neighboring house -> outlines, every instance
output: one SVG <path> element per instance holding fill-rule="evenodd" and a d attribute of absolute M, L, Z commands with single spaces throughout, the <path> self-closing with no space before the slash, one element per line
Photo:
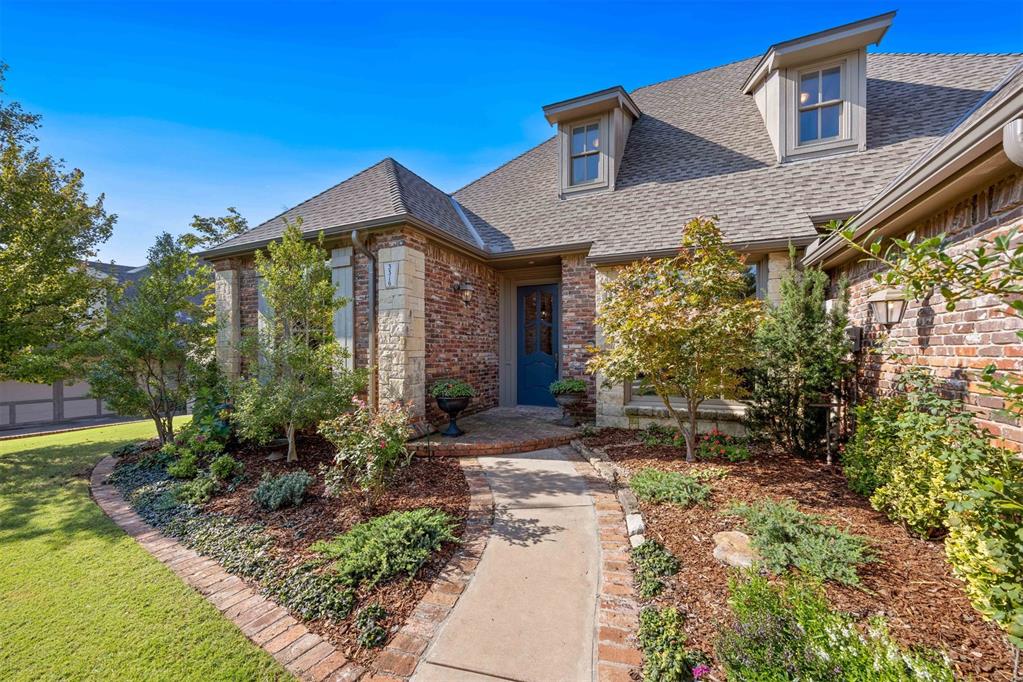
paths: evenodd
<path fill-rule="evenodd" d="M 49 424 L 109 416 L 114 414 L 102 401 L 89 395 L 90 387 L 86 381 L 61 381 L 50 384 L 41 384 L 12 381 L 0 381 L 0 434 L 5 429 L 22 428 L 28 426 L 45 426 Z M 129 284 L 139 279 L 145 272 L 145 266 L 137 267 L 89 261 L 88 272 L 96 278 L 113 277 L 118 283 Z"/>
<path fill-rule="evenodd" d="M 381 401 L 405 401 L 418 419 L 438 422 L 442 416 L 426 397 L 428 384 L 444 376 L 464 377 L 478 389 L 474 407 L 553 404 L 545 387 L 558 376 L 583 377 L 589 386 L 588 407 L 601 425 L 635 425 L 663 416 L 664 407 L 627 386 L 607 386 L 584 371 L 589 347 L 600 340 L 593 320 L 603 285 L 625 262 L 672 254 L 685 221 L 696 215 L 715 215 L 728 242 L 755 268 L 758 296 L 777 301 L 790 243 L 833 271 L 849 271 L 856 277 L 854 318 L 862 325 L 867 280 L 830 239 L 821 242 L 823 224 L 861 214 L 880 226 L 902 210 L 899 226 L 908 228 L 966 197 L 971 237 L 1020 214 L 1020 171 L 995 147 L 968 162 L 985 164 L 981 174 L 959 167 L 967 180 L 944 185 L 950 156 L 935 144 L 956 146 L 956 135 L 981 117 L 989 128 L 1019 115 L 1020 78 L 1021 55 L 903 54 L 867 53 L 866 46 L 880 42 L 893 20 L 894 12 L 771 46 L 764 55 L 625 92 L 618 86 L 543 107 L 557 135 L 450 195 L 389 158 L 202 255 L 215 265 L 218 307 L 223 323 L 217 351 L 231 373 L 243 371 L 235 346 L 242 329 L 259 325 L 260 296 L 252 254 L 281 235 L 285 222 L 300 219 L 308 236 L 325 235 L 339 292 L 355 302 L 335 319 L 336 334 L 352 352 L 356 366 L 376 368 L 370 396 Z M 744 410 L 742 404 L 717 400 L 705 406 L 705 418 L 732 429 Z M 962 344 L 987 347 L 989 341 L 963 332 Z M 864 377 L 891 371 L 865 362 Z"/>

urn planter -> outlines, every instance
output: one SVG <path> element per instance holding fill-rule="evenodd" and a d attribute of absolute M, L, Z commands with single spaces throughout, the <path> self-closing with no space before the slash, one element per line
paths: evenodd
<path fill-rule="evenodd" d="M 559 425 L 573 427 L 577 425 L 577 421 L 571 413 L 571 409 L 578 405 L 582 400 L 585 394 L 581 392 L 567 392 L 565 393 L 559 393 L 554 395 L 555 400 L 562 410 L 562 416 L 558 423 Z"/>
<path fill-rule="evenodd" d="M 443 437 L 457 437 L 462 435 L 466 432 L 459 428 L 456 422 L 457 415 L 469 405 L 471 398 L 467 397 L 452 398 L 438 397 L 436 399 L 439 408 L 449 415 L 449 423 L 445 429 L 440 432 Z"/>

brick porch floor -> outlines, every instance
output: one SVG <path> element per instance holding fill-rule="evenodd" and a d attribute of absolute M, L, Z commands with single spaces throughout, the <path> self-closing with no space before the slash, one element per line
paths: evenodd
<path fill-rule="evenodd" d="M 448 438 L 435 434 L 409 442 L 410 450 L 417 456 L 465 456 L 494 455 L 533 451 L 560 446 L 569 443 L 578 433 L 578 429 L 561 426 L 556 423 L 562 414 L 559 408 L 520 406 L 512 408 L 496 408 L 458 419 L 458 424 L 466 434 L 456 438 Z"/>

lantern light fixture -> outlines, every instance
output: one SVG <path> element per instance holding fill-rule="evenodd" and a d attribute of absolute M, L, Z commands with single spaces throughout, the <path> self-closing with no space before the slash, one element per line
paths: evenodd
<path fill-rule="evenodd" d="M 471 302 L 473 295 L 475 289 L 472 284 L 467 281 L 462 281 L 464 282 L 457 283 L 452 287 L 455 292 L 459 293 L 464 304 L 467 305 Z"/>
<path fill-rule="evenodd" d="M 867 299 L 874 321 L 885 326 L 891 326 L 897 324 L 902 320 L 907 307 L 906 295 L 901 289 L 885 288 L 874 293 Z"/>

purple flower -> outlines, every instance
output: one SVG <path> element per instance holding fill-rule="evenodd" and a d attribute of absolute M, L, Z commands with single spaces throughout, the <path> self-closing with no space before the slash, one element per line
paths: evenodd
<path fill-rule="evenodd" d="M 694 680 L 699 680 L 710 672 L 710 667 L 704 664 L 700 664 L 693 668 L 692 673 Z"/>

